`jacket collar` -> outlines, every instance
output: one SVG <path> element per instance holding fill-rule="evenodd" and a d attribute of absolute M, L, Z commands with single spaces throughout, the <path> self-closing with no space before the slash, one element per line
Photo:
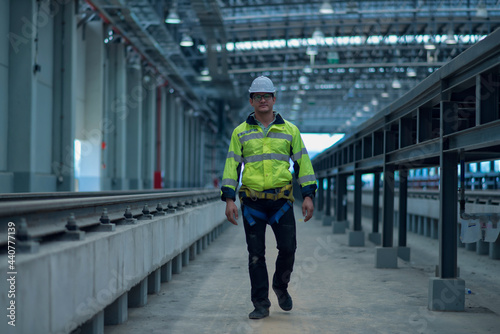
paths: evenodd
<path fill-rule="evenodd" d="M 247 118 L 246 123 L 248 123 L 250 125 L 258 125 L 254 117 L 255 112 L 252 112 Z M 275 124 L 284 124 L 285 122 L 281 115 L 277 112 L 274 112 L 275 114 L 276 119 L 274 123 Z"/>

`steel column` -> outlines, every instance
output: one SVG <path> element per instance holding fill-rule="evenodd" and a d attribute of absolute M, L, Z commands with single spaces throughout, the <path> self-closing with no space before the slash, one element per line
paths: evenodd
<path fill-rule="evenodd" d="M 324 207 L 324 188 L 323 186 L 324 178 L 320 178 L 319 180 L 318 195 L 318 212 L 322 212 Z"/>
<path fill-rule="evenodd" d="M 380 186 L 379 188 L 380 180 L 380 173 L 376 172 L 374 174 L 373 196 L 372 218 L 372 232 L 374 233 L 378 233 L 379 231 L 379 206 Z"/>
<path fill-rule="evenodd" d="M 362 209 L 362 173 L 359 171 L 355 171 L 354 176 L 354 215 L 353 230 L 356 231 L 361 231 L 362 229 L 361 221 Z"/>
<path fill-rule="evenodd" d="M 345 221 L 347 217 L 347 211 L 344 205 L 345 200 L 344 197 L 347 192 L 347 179 L 345 175 L 339 174 L 335 177 L 337 178 L 335 183 L 336 185 L 335 189 L 336 191 L 336 196 L 335 211 L 336 221 Z"/>
<path fill-rule="evenodd" d="M 331 216 L 331 211 L 332 201 L 331 197 L 332 187 L 332 177 L 327 177 L 327 185 L 326 198 L 326 202 L 325 215 L 327 216 Z"/>
<path fill-rule="evenodd" d="M 407 240 L 407 200 L 408 186 L 407 182 L 408 178 L 408 170 L 402 168 L 399 172 L 399 217 L 398 240 L 398 246 L 402 246 L 402 247 L 406 246 Z"/>
<path fill-rule="evenodd" d="M 383 220 L 382 243 L 382 247 L 393 247 L 393 228 L 394 214 L 394 166 L 390 165 L 384 164 L 383 187 Z"/>
<path fill-rule="evenodd" d="M 440 176 L 441 180 L 440 189 L 440 209 L 439 232 L 439 277 L 444 278 L 457 278 L 457 218 L 457 208 L 458 194 L 457 190 L 458 180 L 457 166 L 458 156 L 458 152 L 442 152 L 440 162 Z"/>

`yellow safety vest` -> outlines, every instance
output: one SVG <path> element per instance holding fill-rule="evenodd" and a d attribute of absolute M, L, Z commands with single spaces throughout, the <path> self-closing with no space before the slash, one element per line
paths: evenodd
<path fill-rule="evenodd" d="M 232 134 L 225 165 L 221 187 L 221 199 L 225 201 L 226 197 L 235 200 L 241 170 L 244 165 L 241 181 L 244 189 L 248 188 L 258 192 L 271 189 L 281 188 L 291 183 L 293 177 L 289 169 L 291 159 L 303 197 L 308 196 L 313 197 L 317 188 L 315 174 L 307 150 L 303 142 L 298 129 L 295 125 L 285 120 L 277 112 L 275 121 L 266 135 L 256 121 L 252 112 L 244 123 L 235 128 Z"/>

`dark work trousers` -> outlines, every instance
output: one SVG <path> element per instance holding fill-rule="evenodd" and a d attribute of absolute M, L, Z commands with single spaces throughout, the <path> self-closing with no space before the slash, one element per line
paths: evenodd
<path fill-rule="evenodd" d="M 265 257 L 265 234 L 268 221 L 254 217 L 255 225 L 251 226 L 243 215 L 244 226 L 249 257 L 249 272 L 251 284 L 251 300 L 255 307 L 270 307 L 270 302 L 268 297 L 269 293 L 269 283 L 268 274 Z M 270 225 L 274 233 L 276 240 L 278 252 L 272 284 L 274 288 L 280 291 L 286 291 L 293 268 L 296 246 L 296 225 L 292 207 L 280 218 L 279 222 L 275 222 Z M 282 207 L 286 203 L 286 199 L 272 200 L 263 199 L 253 200 L 247 197 L 243 199 L 242 210 L 247 206 L 265 213 L 270 217 Z"/>

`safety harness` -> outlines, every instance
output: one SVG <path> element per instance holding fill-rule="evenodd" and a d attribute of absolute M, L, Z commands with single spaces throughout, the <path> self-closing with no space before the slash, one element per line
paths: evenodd
<path fill-rule="evenodd" d="M 269 217 L 266 213 L 257 210 L 248 206 L 242 205 L 243 214 L 250 226 L 255 225 L 254 217 L 267 221 L 271 226 L 274 222 L 278 223 L 281 218 L 292 206 L 294 199 L 292 192 L 292 185 L 290 184 L 280 188 L 266 190 L 261 192 L 250 189 L 244 186 L 241 187 L 239 193 L 240 201 L 243 202 L 242 199 L 247 197 L 255 201 L 258 199 L 271 199 L 269 200 L 287 199 L 286 203 L 275 213 Z"/>
<path fill-rule="evenodd" d="M 265 199 L 276 200 L 284 198 L 289 200 L 293 203 L 294 199 L 292 191 L 293 187 L 291 183 L 281 188 L 278 188 L 267 190 L 261 192 L 253 190 L 243 185 L 239 191 L 239 195 L 240 199 L 247 197 L 251 198 L 253 200 L 261 199 Z"/>

